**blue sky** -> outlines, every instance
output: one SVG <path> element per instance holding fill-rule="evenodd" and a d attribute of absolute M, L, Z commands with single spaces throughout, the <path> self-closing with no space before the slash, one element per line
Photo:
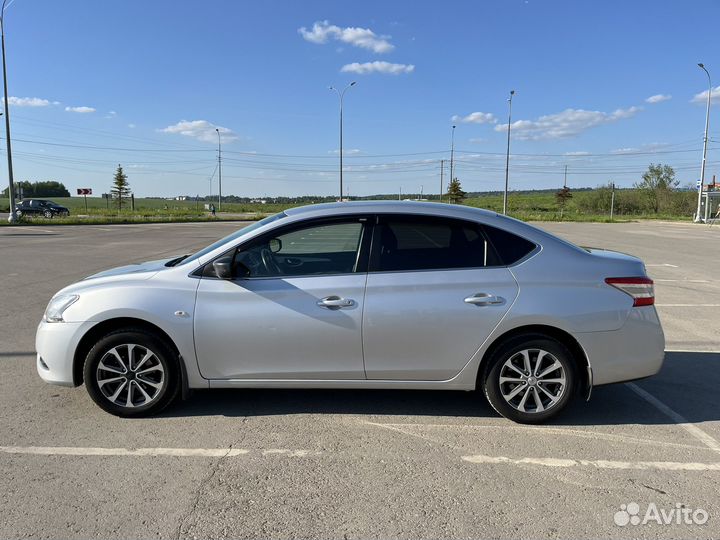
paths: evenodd
<path fill-rule="evenodd" d="M 510 182 L 512 190 L 561 186 L 565 164 L 570 187 L 594 186 L 611 181 L 629 187 L 650 162 L 673 164 L 683 185 L 699 178 L 707 79 L 696 63 L 702 61 L 715 76 L 710 148 L 707 177 L 720 172 L 720 49 L 711 23 L 720 19 L 720 3 L 715 1 L 661 2 L 500 0 L 443 2 L 323 1 L 13 0 L 5 19 L 16 180 L 60 180 L 70 188 L 91 187 L 96 194 L 108 190 L 116 164 L 122 163 L 137 196 L 204 195 L 217 192 L 215 127 L 223 131 L 223 193 L 245 196 L 336 194 L 338 187 L 338 97 L 327 89 L 357 81 L 345 96 L 345 186 L 353 194 L 438 192 L 440 160 L 450 158 L 451 125 L 455 124 L 456 174 L 467 191 L 502 189 L 509 90 L 514 89 Z M 8 180 L 3 166 L 0 187 Z"/>

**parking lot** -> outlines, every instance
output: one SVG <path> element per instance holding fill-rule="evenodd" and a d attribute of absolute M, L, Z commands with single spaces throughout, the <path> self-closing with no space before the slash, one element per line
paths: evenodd
<path fill-rule="evenodd" d="M 100 411 L 83 390 L 46 386 L 35 373 L 34 330 L 50 297 L 63 286 L 105 268 L 193 251 L 238 228 L 237 223 L 30 227 L 0 228 L 1 323 L 0 358 L 0 537 L 129 538 L 204 538 L 208 537 L 405 538 L 538 537 L 689 538 L 717 536 L 720 529 L 720 316 L 720 271 L 717 264 L 720 228 L 686 223 L 645 222 L 619 224 L 549 223 L 541 226 L 581 245 L 614 249 L 642 257 L 656 285 L 657 306 L 666 332 L 667 362 L 658 377 L 632 383 L 596 388 L 589 403 L 578 400 L 567 413 L 544 427 L 519 426 L 501 418 L 475 393 L 408 391 L 299 391 L 255 390 L 199 392 L 152 419 L 122 420 Z M 650 502 L 667 511 L 684 507 L 704 510 L 710 518 L 703 524 L 615 524 L 630 503 L 639 505 L 641 519 Z"/>

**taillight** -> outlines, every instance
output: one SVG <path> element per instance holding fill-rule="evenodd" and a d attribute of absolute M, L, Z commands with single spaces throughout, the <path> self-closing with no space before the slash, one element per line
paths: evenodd
<path fill-rule="evenodd" d="M 606 278 L 604 282 L 624 292 L 633 298 L 634 302 L 632 307 L 653 305 L 655 300 L 653 282 L 650 278 L 644 277 L 627 277 L 623 278 Z"/>

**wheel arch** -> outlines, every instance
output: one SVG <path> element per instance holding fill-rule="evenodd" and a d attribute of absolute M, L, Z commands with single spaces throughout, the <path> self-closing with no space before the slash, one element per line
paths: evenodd
<path fill-rule="evenodd" d="M 476 387 L 480 388 L 486 372 L 488 361 L 497 350 L 508 341 L 516 337 L 524 335 L 539 335 L 552 338 L 566 346 L 570 351 L 578 369 L 581 385 L 580 389 L 583 396 L 589 400 L 592 387 L 592 368 L 587 354 L 576 338 L 566 331 L 553 326 L 537 324 L 517 327 L 507 331 L 494 339 L 490 346 L 485 351 L 479 364 Z"/>
<path fill-rule="evenodd" d="M 188 379 L 184 362 L 178 348 L 170 336 L 161 328 L 156 325 L 145 320 L 131 317 L 119 317 L 105 320 L 90 328 L 81 339 L 76 348 L 73 359 L 73 385 L 78 386 L 83 384 L 83 368 L 86 357 L 93 345 L 103 336 L 112 331 L 124 328 L 131 328 L 143 330 L 156 335 L 167 343 L 177 358 L 181 373 L 182 395 L 186 397 L 188 385 Z"/>

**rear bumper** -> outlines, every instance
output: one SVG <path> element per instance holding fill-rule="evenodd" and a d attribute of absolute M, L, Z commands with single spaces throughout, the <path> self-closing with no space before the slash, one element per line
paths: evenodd
<path fill-rule="evenodd" d="M 665 339 L 655 306 L 632 308 L 626 323 L 618 331 L 578 333 L 575 336 L 585 351 L 592 368 L 593 378 L 593 386 L 621 382 L 647 377 L 655 374 L 661 369 L 664 358 Z"/>

